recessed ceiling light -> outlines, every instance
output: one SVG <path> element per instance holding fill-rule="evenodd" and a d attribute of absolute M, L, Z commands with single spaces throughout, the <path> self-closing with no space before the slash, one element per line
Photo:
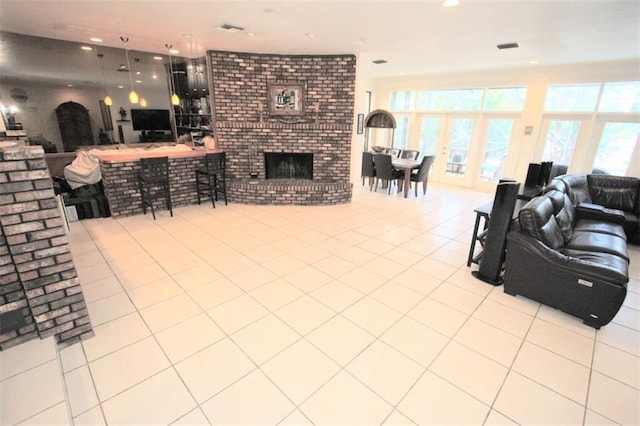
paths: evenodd
<path fill-rule="evenodd" d="M 153 74 L 152 77 L 152 79 L 157 79 L 158 78 L 157 74 Z"/>
<path fill-rule="evenodd" d="M 245 34 L 249 37 L 255 37 L 256 34 L 253 32 L 248 32 Z"/>
<path fill-rule="evenodd" d="M 87 51 L 91 51 L 92 49 L 92 47 L 88 46 L 81 46 L 81 49 Z"/>
<path fill-rule="evenodd" d="M 156 60 L 162 60 L 165 59 L 161 56 L 154 56 L 153 59 Z"/>
<path fill-rule="evenodd" d="M 136 71 L 136 75 L 140 75 L 142 73 L 140 71 Z"/>
<path fill-rule="evenodd" d="M 116 86 L 120 89 L 121 89 L 125 88 L 121 85 Z"/>
<path fill-rule="evenodd" d="M 507 49 L 518 48 L 519 46 L 519 44 L 515 42 L 511 42 L 511 43 L 498 44 L 496 47 L 501 50 Z"/>
<path fill-rule="evenodd" d="M 305 35 L 307 38 L 312 39 L 316 38 L 316 35 L 313 33 L 306 33 Z"/>
<path fill-rule="evenodd" d="M 103 39 L 96 37 L 92 37 L 91 36 L 90 41 L 98 43 L 102 43 L 103 41 Z"/>
<path fill-rule="evenodd" d="M 180 53 L 179 50 L 175 49 L 171 49 L 170 51 L 169 49 L 169 53 L 175 55 L 179 54 Z"/>
<path fill-rule="evenodd" d="M 533 60 L 529 61 L 529 64 L 533 65 L 538 64 L 539 64 L 539 61 L 537 60 Z"/>
<path fill-rule="evenodd" d="M 451 7 L 458 6 L 459 4 L 459 0 L 445 0 L 442 2 L 442 6 L 445 7 Z"/>
<path fill-rule="evenodd" d="M 383 59 L 379 59 L 377 60 L 373 60 L 372 63 L 375 64 L 386 64 L 387 62 L 387 61 Z"/>
<path fill-rule="evenodd" d="M 71 84 L 67 84 L 67 87 L 71 88 L 74 86 Z"/>
<path fill-rule="evenodd" d="M 135 82 L 139 84 L 143 82 L 140 80 L 135 80 Z"/>

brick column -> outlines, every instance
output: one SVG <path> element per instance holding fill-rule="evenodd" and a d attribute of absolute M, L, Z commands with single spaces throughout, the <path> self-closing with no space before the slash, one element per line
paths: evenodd
<path fill-rule="evenodd" d="M 41 147 L 16 147 L 0 148 L 0 228 L 2 232 L 0 240 L 0 320 L 4 319 L 0 341 L 0 351 L 36 337 L 44 338 L 54 335 L 58 344 L 66 346 L 94 335 L 73 261 L 44 157 L 44 152 Z M 19 329 L 7 330 L 7 323 L 17 322 Z"/>

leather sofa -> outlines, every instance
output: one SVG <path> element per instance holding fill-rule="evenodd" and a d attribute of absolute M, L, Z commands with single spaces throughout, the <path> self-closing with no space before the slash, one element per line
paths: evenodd
<path fill-rule="evenodd" d="M 568 194 L 574 206 L 579 210 L 590 210 L 594 217 L 610 220 L 612 215 L 620 214 L 624 216 L 623 226 L 629 243 L 640 244 L 640 178 L 635 177 L 593 174 L 579 174 L 565 175 L 557 177 L 547 186 L 546 191 L 557 190 Z"/>
<path fill-rule="evenodd" d="M 578 183 L 587 185 L 586 175 L 584 181 L 580 179 L 568 190 L 559 184 L 541 196 L 534 198 L 521 209 L 517 219 L 508 235 L 503 279 L 505 292 L 512 295 L 521 295 L 581 318 L 585 324 L 598 328 L 609 323 L 620 309 L 625 298 L 629 274 L 629 258 L 627 248 L 627 235 L 623 226 L 624 216 L 621 212 L 604 208 L 577 208 L 571 196 L 584 199 L 578 202 L 593 201 L 589 192 L 578 191 Z"/>

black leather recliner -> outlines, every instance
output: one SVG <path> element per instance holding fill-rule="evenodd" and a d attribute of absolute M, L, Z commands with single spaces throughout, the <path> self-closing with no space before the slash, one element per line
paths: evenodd
<path fill-rule="evenodd" d="M 504 290 L 507 294 L 524 296 L 581 318 L 585 324 L 598 328 L 609 323 L 621 307 L 626 295 L 629 258 L 626 243 L 626 237 L 618 214 L 611 214 L 612 221 L 594 218 L 593 212 L 576 209 L 568 193 L 552 190 L 542 196 L 534 198 L 521 209 L 518 219 L 508 236 L 505 261 Z"/>

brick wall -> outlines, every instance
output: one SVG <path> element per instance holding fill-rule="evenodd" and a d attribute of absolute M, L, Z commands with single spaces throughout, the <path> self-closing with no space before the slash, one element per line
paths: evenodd
<path fill-rule="evenodd" d="M 140 214 L 142 210 L 137 178 L 140 168 L 140 161 L 110 162 L 101 161 L 100 164 L 105 194 L 107 198 L 112 216 L 125 216 L 135 214 Z M 199 157 L 175 158 L 169 158 L 170 187 L 172 199 L 172 205 L 176 207 L 197 204 L 197 198 L 195 180 L 195 170 L 204 166 L 204 155 Z M 154 201 L 154 208 L 161 210 L 167 210 L 163 199 Z"/>
<path fill-rule="evenodd" d="M 227 152 L 228 179 L 247 179 L 252 171 L 256 172 L 260 180 L 264 179 L 264 152 L 314 153 L 314 180 L 330 182 L 350 182 L 350 160 L 354 106 L 356 58 L 352 55 L 310 56 L 306 55 L 275 55 L 213 51 L 209 51 L 215 138 L 219 147 Z M 269 116 L 268 111 L 268 82 L 302 82 L 306 107 L 302 116 L 282 118 Z M 236 200 L 236 196 L 230 189 L 230 195 Z"/>
<path fill-rule="evenodd" d="M 16 330 L 7 331 L 0 335 L 0 350 L 7 348 L 37 337 L 44 338 L 54 335 L 58 344 L 67 345 L 92 336 L 93 332 L 88 313 L 67 240 L 44 157 L 44 152 L 41 147 L 10 147 L 0 149 L 0 227 L 2 232 L 0 239 L 0 315 L 19 312 L 25 324 Z"/>

